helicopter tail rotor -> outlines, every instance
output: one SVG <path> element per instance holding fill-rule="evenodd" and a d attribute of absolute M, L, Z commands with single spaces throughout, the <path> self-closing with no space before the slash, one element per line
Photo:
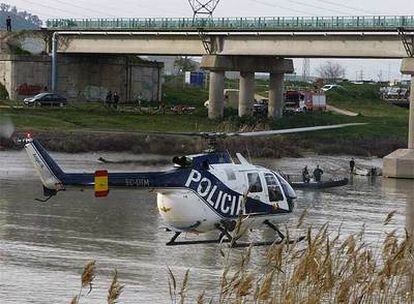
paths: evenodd
<path fill-rule="evenodd" d="M 45 189 L 55 192 L 63 190 L 63 181 L 65 177 L 65 173 L 63 171 L 37 140 L 28 137 L 22 140 L 25 144 L 25 148 L 27 153 L 39 176 Z"/>

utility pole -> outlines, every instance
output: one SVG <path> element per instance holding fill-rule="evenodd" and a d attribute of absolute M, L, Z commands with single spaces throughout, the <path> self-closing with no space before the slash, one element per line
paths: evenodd
<path fill-rule="evenodd" d="M 360 71 L 360 81 L 362 82 L 364 78 L 364 72 L 362 68 Z"/>
<path fill-rule="evenodd" d="M 304 58 L 303 61 L 302 79 L 304 82 L 308 81 L 310 76 L 310 59 L 308 58 Z"/>
<path fill-rule="evenodd" d="M 193 11 L 193 20 L 197 19 L 198 16 L 203 16 L 207 15 L 211 19 L 216 8 L 220 1 L 221 0 L 187 0 L 190 5 Z"/>

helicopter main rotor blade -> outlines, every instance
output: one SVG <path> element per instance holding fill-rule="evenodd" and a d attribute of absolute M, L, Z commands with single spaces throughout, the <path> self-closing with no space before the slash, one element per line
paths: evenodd
<path fill-rule="evenodd" d="M 266 136 L 297 133 L 308 132 L 325 130 L 343 128 L 347 127 L 356 126 L 366 125 L 368 123 L 348 123 L 346 124 L 341 124 L 324 126 L 306 127 L 286 129 L 264 131 L 246 132 L 224 133 L 228 136 L 234 136 L 253 137 Z"/>
<path fill-rule="evenodd" d="M 305 127 L 285 129 L 273 130 L 262 131 L 244 132 L 216 132 L 212 131 L 198 132 L 188 132 L 180 131 L 176 132 L 154 131 L 147 131 L 143 132 L 131 131 L 107 130 L 85 130 L 85 132 L 95 133 L 99 134 L 103 133 L 122 134 L 140 134 L 144 135 L 167 136 L 176 136 L 199 137 L 208 139 L 213 138 L 220 138 L 241 136 L 248 137 L 270 136 L 275 135 L 288 134 L 306 132 L 318 131 L 341 128 L 356 126 L 366 125 L 368 123 L 349 123 L 343 124 L 321 126 Z"/>
<path fill-rule="evenodd" d="M 269 136 L 276 135 L 297 133 L 317 131 L 342 128 L 356 126 L 366 125 L 368 123 L 349 123 L 345 124 L 341 124 L 323 126 L 305 127 L 296 128 L 273 130 L 259 131 L 247 132 L 149 132 L 155 135 L 173 135 L 196 137 L 207 137 L 205 138 L 214 137 L 234 137 L 239 136 L 250 137 Z"/>

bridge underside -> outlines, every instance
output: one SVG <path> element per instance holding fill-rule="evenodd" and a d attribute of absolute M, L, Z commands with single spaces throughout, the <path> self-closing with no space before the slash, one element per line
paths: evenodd
<path fill-rule="evenodd" d="M 214 33 L 207 41 L 216 55 L 239 55 L 287 57 L 291 58 L 302 57 L 327 58 L 331 57 L 340 58 L 402 58 L 406 56 L 406 52 L 399 36 L 395 33 L 303 33 L 234 33 L 220 34 Z M 59 43 L 58 52 L 65 53 L 131 54 L 146 55 L 172 55 L 201 56 L 206 54 L 202 41 L 198 34 L 192 33 L 172 33 L 96 32 L 85 32 L 81 33 L 68 32 L 62 33 Z"/>

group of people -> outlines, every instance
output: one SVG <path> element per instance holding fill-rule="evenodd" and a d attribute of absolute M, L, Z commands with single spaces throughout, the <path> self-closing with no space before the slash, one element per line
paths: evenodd
<path fill-rule="evenodd" d="M 105 102 L 106 106 L 107 106 L 110 108 L 112 107 L 116 109 L 118 108 L 118 104 L 120 99 L 118 92 L 111 93 L 113 92 L 111 91 L 109 91 L 106 96 Z"/>
<path fill-rule="evenodd" d="M 321 169 L 319 165 L 317 165 L 317 166 L 313 172 L 313 176 L 316 182 L 320 182 L 324 173 L 322 169 Z M 302 171 L 302 176 L 303 182 L 308 183 L 310 182 L 312 176 L 311 176 L 307 166 L 305 166 L 305 167 Z M 350 168 L 350 172 L 351 174 L 354 172 L 355 168 L 355 162 L 354 158 L 352 158 L 349 163 Z"/>
<path fill-rule="evenodd" d="M 313 176 L 316 182 L 320 182 L 322 178 L 323 173 L 324 173 L 322 169 L 317 165 L 313 172 Z M 309 183 L 311 179 L 311 175 L 310 174 L 307 166 L 305 166 L 305 167 L 302 171 L 302 176 L 303 182 L 308 183 Z"/>

